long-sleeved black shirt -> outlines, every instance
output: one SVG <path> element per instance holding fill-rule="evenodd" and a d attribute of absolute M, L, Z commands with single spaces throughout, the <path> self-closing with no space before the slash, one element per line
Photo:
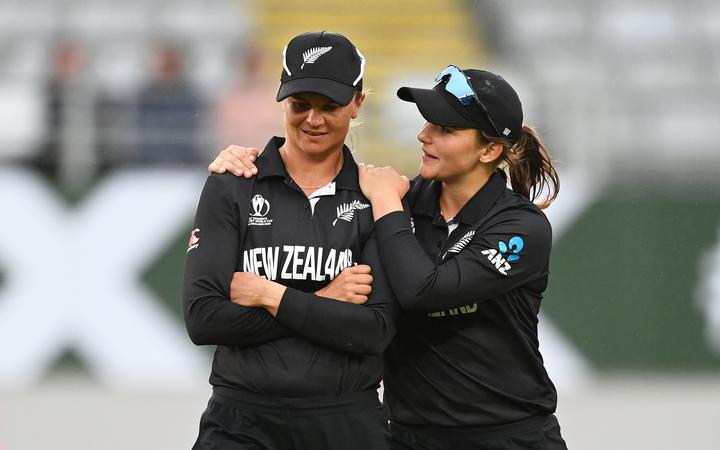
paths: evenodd
<path fill-rule="evenodd" d="M 531 202 L 507 188 L 504 174 L 497 171 L 456 216 L 457 227 L 448 237 L 448 226 L 439 209 L 440 183 L 417 178 L 408 195 L 414 226 L 414 235 L 405 212 L 387 214 L 376 223 L 383 265 L 403 310 L 398 325 L 397 336 L 386 354 L 385 397 L 391 420 L 412 426 L 451 426 L 480 427 L 500 425 L 555 411 L 556 391 L 544 368 L 537 337 L 537 319 L 543 292 L 547 287 L 551 237 L 551 227 L 544 214 Z"/>
<path fill-rule="evenodd" d="M 283 397 L 320 397 L 373 389 L 378 386 L 382 371 L 382 353 L 393 338 L 398 307 L 381 266 L 370 203 L 360 192 L 356 163 L 345 146 L 343 166 L 334 181 L 308 198 L 287 173 L 279 151 L 285 139 L 273 138 L 257 160 L 258 176 L 250 180 L 228 174 L 209 176 L 201 196 L 187 254 L 184 284 L 184 315 L 190 337 L 197 345 L 217 345 L 210 380 L 213 386 Z M 234 270 L 254 273 L 288 286 L 275 318 L 264 309 L 240 306 L 229 301 L 229 288 Z M 356 305 L 316 296 L 314 292 L 326 285 L 345 268 L 359 262 L 372 266 L 373 289 L 366 304 Z"/>

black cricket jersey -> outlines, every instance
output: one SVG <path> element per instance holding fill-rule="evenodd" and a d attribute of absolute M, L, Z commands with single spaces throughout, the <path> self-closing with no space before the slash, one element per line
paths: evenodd
<path fill-rule="evenodd" d="M 398 306 L 382 270 L 370 202 L 361 194 L 356 164 L 348 147 L 343 148 L 343 166 L 334 181 L 308 198 L 287 173 L 279 151 L 285 139 L 276 137 L 271 140 L 256 161 L 258 175 L 250 180 L 230 174 L 213 174 L 208 177 L 200 199 L 186 260 L 184 287 L 184 315 L 190 337 L 197 345 L 217 345 L 210 380 L 215 389 L 222 388 L 281 397 L 324 397 L 376 389 L 382 374 L 382 354 L 394 336 Z M 264 309 L 240 306 L 228 300 L 233 271 L 253 272 L 288 287 L 275 318 Z M 356 305 L 317 296 L 312 293 L 326 285 L 345 268 L 359 263 L 371 265 L 373 278 L 372 291 L 366 304 Z"/>
<path fill-rule="evenodd" d="M 416 178 L 409 194 L 415 237 L 404 212 L 387 214 L 376 223 L 382 261 L 402 309 L 396 338 L 387 352 L 384 385 L 391 420 L 413 426 L 488 427 L 511 423 L 555 412 L 557 391 L 546 373 L 538 346 L 537 319 L 543 292 L 547 288 L 552 228 L 542 211 L 530 201 L 506 188 L 506 175 L 498 170 L 453 219 L 459 224 L 448 236 L 448 226 L 439 209 L 441 183 Z"/>

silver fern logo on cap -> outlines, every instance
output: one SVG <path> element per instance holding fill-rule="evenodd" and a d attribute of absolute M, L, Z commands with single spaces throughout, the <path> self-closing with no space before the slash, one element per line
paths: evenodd
<path fill-rule="evenodd" d="M 315 47 L 311 48 L 303 53 L 303 63 L 300 69 L 302 70 L 305 64 L 313 64 L 321 56 L 329 52 L 332 48 L 332 46 L 328 46 L 326 47 Z"/>

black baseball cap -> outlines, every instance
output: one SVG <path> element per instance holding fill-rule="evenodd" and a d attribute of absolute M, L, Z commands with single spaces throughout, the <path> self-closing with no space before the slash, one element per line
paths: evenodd
<path fill-rule="evenodd" d="M 468 127 L 478 129 L 493 137 L 505 138 L 514 143 L 518 140 L 521 134 L 523 121 L 522 105 L 516 92 L 504 78 L 489 71 L 472 69 L 464 70 L 457 70 L 466 77 L 474 95 L 465 104 L 455 95 L 448 90 L 449 74 L 444 75 L 432 89 L 401 87 L 397 92 L 397 96 L 402 100 L 416 103 L 420 113 L 428 122 L 449 127 Z"/>
<path fill-rule="evenodd" d="M 278 102 L 296 93 L 309 92 L 323 95 L 342 105 L 347 105 L 351 100 L 357 91 L 361 91 L 363 80 L 365 64 L 365 58 L 349 39 L 338 33 L 323 31 L 304 33 L 293 38 L 283 52 L 283 69 L 281 77 L 281 84 L 276 98 Z"/>

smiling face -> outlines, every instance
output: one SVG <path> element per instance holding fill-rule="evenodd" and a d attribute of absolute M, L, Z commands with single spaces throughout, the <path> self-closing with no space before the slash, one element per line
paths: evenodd
<path fill-rule="evenodd" d="M 423 154 L 419 172 L 423 178 L 449 182 L 460 180 L 482 174 L 492 170 L 494 162 L 498 155 L 488 154 L 489 144 L 481 144 L 478 138 L 476 128 L 450 128 L 430 123 L 426 123 L 417 136 L 422 145 Z"/>
<path fill-rule="evenodd" d="M 287 98 L 282 103 L 286 136 L 286 143 L 307 154 L 317 156 L 341 149 L 349 129 L 351 119 L 356 118 L 365 95 L 356 96 L 347 106 L 340 105 L 327 97 L 318 94 L 308 93 L 301 93 Z"/>

